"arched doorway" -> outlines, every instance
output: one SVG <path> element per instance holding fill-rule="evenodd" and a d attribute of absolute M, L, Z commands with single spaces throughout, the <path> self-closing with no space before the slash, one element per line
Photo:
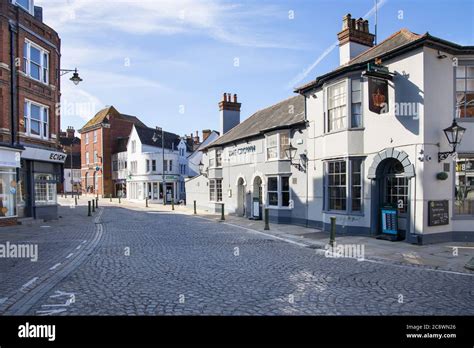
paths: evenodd
<path fill-rule="evenodd" d="M 246 207 L 245 196 L 246 184 L 244 179 L 239 177 L 237 185 L 237 210 L 236 212 L 238 216 L 245 216 L 246 214 Z"/>
<path fill-rule="evenodd" d="M 411 226 L 410 210 L 411 194 L 411 180 L 415 175 L 414 166 L 410 161 L 407 153 L 393 149 L 389 149 L 376 155 L 368 172 L 368 178 L 372 180 L 371 196 L 372 208 L 371 229 L 373 235 L 381 235 L 383 227 L 382 224 L 382 209 L 387 209 L 396 210 L 397 218 L 397 228 L 399 240 L 413 241 L 414 237 Z"/>
<path fill-rule="evenodd" d="M 253 187 L 252 210 L 252 214 L 253 218 L 258 219 L 262 219 L 262 215 L 263 195 L 262 184 L 263 184 L 262 180 L 260 176 L 258 176 L 254 178 Z"/>

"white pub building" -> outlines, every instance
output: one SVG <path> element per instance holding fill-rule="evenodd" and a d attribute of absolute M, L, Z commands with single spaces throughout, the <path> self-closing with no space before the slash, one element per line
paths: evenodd
<path fill-rule="evenodd" d="M 328 230 L 331 217 L 336 217 L 337 232 L 342 234 L 363 235 L 418 244 L 452 241 L 474 241 L 474 46 L 463 46 L 426 34 L 418 34 L 402 29 L 374 47 L 374 36 L 369 31 L 368 21 L 346 15 L 343 20 L 343 30 L 338 34 L 340 63 L 337 68 L 296 89 L 303 98 L 304 122 L 300 125 L 288 115 L 276 120 L 280 103 L 270 107 L 261 118 L 253 116 L 234 127 L 209 146 L 202 175 L 188 182 L 188 204 L 195 200 L 208 207 L 218 200 L 227 203 L 228 212 L 257 217 L 252 204 L 258 198 L 264 208 L 271 208 L 271 221 L 296 224 Z M 232 162 L 230 156 L 249 146 L 255 149 L 252 160 L 238 165 Z M 256 137 L 234 137 L 235 134 L 248 134 Z"/>
<path fill-rule="evenodd" d="M 128 140 L 126 155 L 121 153 L 117 154 L 117 158 L 122 160 L 126 158 L 127 163 L 125 171 L 127 172 L 126 183 L 127 199 L 134 201 L 147 199 L 152 202 L 161 203 L 165 199 L 166 203 L 177 202 L 185 199 L 185 189 L 184 180 L 187 176 L 188 170 L 187 158 L 192 150 L 192 145 L 185 139 L 175 134 L 167 132 L 157 129 L 134 126 Z"/>

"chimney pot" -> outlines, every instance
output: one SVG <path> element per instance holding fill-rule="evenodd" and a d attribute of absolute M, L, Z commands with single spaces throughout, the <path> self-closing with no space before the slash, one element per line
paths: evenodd
<path fill-rule="evenodd" d="M 236 103 L 237 103 L 237 94 L 234 94 L 233 97 L 233 102 Z"/>

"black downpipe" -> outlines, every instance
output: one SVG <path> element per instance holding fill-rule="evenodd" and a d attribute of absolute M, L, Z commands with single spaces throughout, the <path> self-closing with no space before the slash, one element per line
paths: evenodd
<path fill-rule="evenodd" d="M 16 25 L 11 21 L 9 22 L 10 40 L 10 76 L 11 74 L 10 85 L 11 91 L 10 95 L 11 101 L 10 99 L 11 121 L 11 146 L 15 146 L 17 144 L 16 131 L 16 113 L 17 107 L 16 103 L 17 99 L 16 76 L 16 72 L 15 51 L 14 47 L 15 43 L 15 33 L 17 32 Z"/>

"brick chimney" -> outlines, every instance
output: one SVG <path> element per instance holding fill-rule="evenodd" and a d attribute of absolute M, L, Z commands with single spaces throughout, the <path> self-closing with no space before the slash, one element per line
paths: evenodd
<path fill-rule="evenodd" d="M 220 116 L 220 135 L 223 135 L 236 126 L 240 123 L 240 115 L 241 103 L 238 103 L 237 98 L 237 94 L 231 95 L 231 93 L 224 93 L 222 100 L 219 104 Z"/>
<path fill-rule="evenodd" d="M 74 127 L 69 126 L 67 129 L 67 137 L 70 138 L 74 138 L 75 136 L 75 131 Z"/>
<path fill-rule="evenodd" d="M 369 24 L 368 20 L 364 20 L 361 18 L 357 19 L 353 19 L 350 14 L 343 17 L 343 24 L 342 31 L 338 33 L 340 60 L 340 65 L 346 64 L 353 58 L 374 46 L 375 35 L 369 33 Z"/>
<path fill-rule="evenodd" d="M 212 131 L 210 129 L 206 129 L 202 131 L 203 136 L 203 140 L 202 140 L 203 142 L 207 140 L 207 138 L 211 135 Z"/>

